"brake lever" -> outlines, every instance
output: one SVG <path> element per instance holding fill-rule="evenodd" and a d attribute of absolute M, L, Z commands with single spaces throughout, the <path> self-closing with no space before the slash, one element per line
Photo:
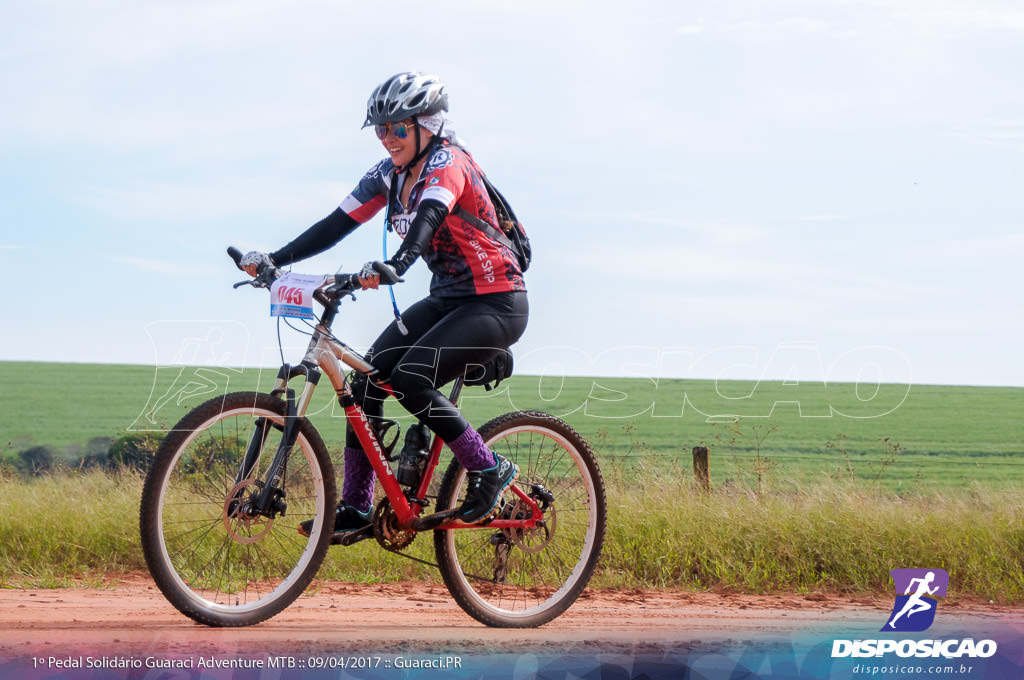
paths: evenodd
<path fill-rule="evenodd" d="M 323 289 L 325 295 L 336 300 L 340 300 L 346 297 L 349 297 L 353 300 L 357 300 L 353 290 L 344 290 L 343 286 L 339 284 L 333 284 Z"/>
<path fill-rule="evenodd" d="M 255 277 L 251 279 L 239 282 L 232 286 L 236 289 L 245 285 L 249 285 L 255 288 L 270 288 L 275 280 L 284 274 L 281 270 L 268 267 L 264 269 Z"/>
<path fill-rule="evenodd" d="M 323 290 L 327 295 L 337 300 L 341 300 L 345 297 L 350 297 L 356 301 L 354 286 L 354 275 L 343 275 L 335 274 L 335 282 L 327 286 Z"/>

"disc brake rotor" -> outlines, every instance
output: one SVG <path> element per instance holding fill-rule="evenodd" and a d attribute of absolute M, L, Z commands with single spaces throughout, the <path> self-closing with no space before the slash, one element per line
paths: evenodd
<path fill-rule="evenodd" d="M 273 527 L 274 519 L 253 513 L 248 510 L 249 501 L 246 489 L 252 486 L 257 486 L 255 480 L 249 479 L 236 484 L 227 494 L 222 513 L 222 521 L 230 538 L 237 543 L 250 544 L 261 541 Z"/>
<path fill-rule="evenodd" d="M 555 534 L 556 522 L 556 511 L 554 505 L 550 505 L 544 512 L 543 524 L 536 525 L 532 528 L 524 528 L 504 529 L 503 532 L 508 542 L 526 553 L 535 553 L 539 552 L 549 545 Z M 518 497 L 513 503 L 507 503 L 498 516 L 503 519 L 528 519 L 532 514 L 532 509 Z"/>

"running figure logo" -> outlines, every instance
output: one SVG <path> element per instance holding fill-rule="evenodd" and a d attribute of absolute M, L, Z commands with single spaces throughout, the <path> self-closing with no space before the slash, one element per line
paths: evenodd
<path fill-rule="evenodd" d="M 948 573 L 941 569 L 895 569 L 890 572 L 897 592 L 896 600 L 891 616 L 881 631 L 919 632 L 928 629 L 933 623 L 937 606 L 937 597 L 946 597 L 949 578 Z"/>

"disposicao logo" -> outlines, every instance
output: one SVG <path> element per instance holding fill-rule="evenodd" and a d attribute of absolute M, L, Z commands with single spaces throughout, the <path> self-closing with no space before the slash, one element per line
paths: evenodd
<path fill-rule="evenodd" d="M 890 571 L 897 594 L 893 610 L 886 624 L 880 630 L 884 632 L 920 632 L 928 629 L 934 621 L 938 601 L 936 597 L 946 597 L 949 580 L 948 572 L 941 569 L 896 569 Z"/>
<path fill-rule="evenodd" d="M 937 597 L 946 597 L 949 580 L 948 572 L 941 569 L 895 569 L 890 572 L 897 593 L 894 607 L 880 632 L 918 632 L 927 630 L 934 622 L 938 602 Z M 910 640 L 881 639 L 863 640 L 834 640 L 831 657 L 881 657 L 893 653 L 900 657 L 937 658 L 988 658 L 997 652 L 997 643 L 991 640 L 975 640 L 969 638 L 940 640 L 932 639 Z"/>

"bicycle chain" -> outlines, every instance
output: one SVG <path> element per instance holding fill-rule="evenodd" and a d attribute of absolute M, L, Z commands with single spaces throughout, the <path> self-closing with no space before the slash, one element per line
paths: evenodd
<path fill-rule="evenodd" d="M 413 541 L 419 533 L 411 530 L 401 530 L 396 527 L 396 516 L 389 500 L 385 498 L 378 505 L 374 515 L 373 523 L 374 535 L 379 545 L 388 551 L 412 561 L 436 568 L 441 568 L 438 563 L 423 559 L 403 552 Z M 496 582 L 493 578 L 466 573 L 466 577 L 485 582 Z"/>
<path fill-rule="evenodd" d="M 379 545 L 388 551 L 405 558 L 422 564 L 438 568 L 439 564 L 403 552 L 415 539 L 419 532 L 400 529 L 397 525 L 397 516 L 392 507 L 389 500 L 386 498 L 381 500 L 376 509 L 373 521 L 373 534 Z M 499 572 L 506 561 L 508 549 L 514 546 L 526 552 L 538 552 L 549 544 L 552 538 L 553 527 L 544 527 L 544 538 L 539 545 L 528 546 L 526 540 L 530 532 L 503 530 L 504 540 L 494 543 L 499 563 L 494 574 L 491 578 L 470 574 L 465 576 L 485 582 L 500 582 Z M 521 513 L 526 512 L 525 507 L 520 508 L 520 501 L 503 505 L 497 516 L 502 518 L 523 517 Z M 504 547 L 504 559 L 500 558 Z M 549 521 L 553 521 L 555 517 L 551 517 Z"/>

